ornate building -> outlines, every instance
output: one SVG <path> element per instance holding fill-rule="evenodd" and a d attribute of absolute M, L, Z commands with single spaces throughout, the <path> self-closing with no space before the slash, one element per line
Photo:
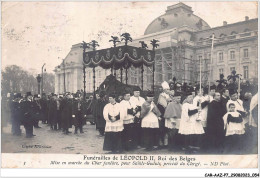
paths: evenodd
<path fill-rule="evenodd" d="M 225 77 L 230 74 L 232 70 L 236 70 L 238 74 L 242 74 L 242 78 L 252 80 L 257 79 L 258 73 L 258 56 L 257 52 L 258 46 L 258 19 L 249 19 L 247 16 L 243 21 L 231 24 L 224 21 L 222 26 L 212 28 L 202 19 L 193 13 L 192 8 L 183 3 L 179 3 L 168 7 L 165 13 L 154 20 L 147 27 L 143 36 L 139 38 L 135 38 L 129 45 L 134 46 L 140 46 L 139 41 L 143 41 L 148 44 L 149 49 L 151 49 L 150 41 L 153 39 L 159 40 L 159 46 L 156 50 L 155 81 L 155 85 L 160 85 L 163 81 L 167 81 L 175 76 L 179 82 L 193 83 L 199 81 L 199 71 L 200 65 L 199 61 L 201 61 L 202 77 L 203 84 L 209 80 L 213 82 L 219 79 L 219 74 L 223 73 Z M 66 91 L 75 92 L 83 88 L 82 48 L 80 48 L 80 43 L 72 46 L 71 50 L 64 60 L 65 66 L 65 81 Z M 61 93 L 64 91 L 64 65 L 62 64 L 55 68 L 55 93 Z M 132 69 L 128 71 L 128 83 L 141 86 L 140 69 Z M 96 88 L 100 85 L 107 75 L 111 74 L 110 70 L 105 70 L 100 68 L 96 68 Z M 152 85 L 152 69 L 144 67 L 144 89 L 150 89 Z M 93 82 L 92 69 L 86 69 L 86 92 L 93 92 Z M 213 50 L 211 53 L 212 40 L 211 40 L 213 33 L 215 38 Z M 115 74 L 119 77 L 119 71 Z"/>

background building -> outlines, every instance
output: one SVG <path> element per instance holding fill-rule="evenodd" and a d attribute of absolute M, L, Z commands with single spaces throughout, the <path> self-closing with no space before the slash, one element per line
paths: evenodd
<path fill-rule="evenodd" d="M 155 85 L 160 85 L 163 81 L 167 81 L 176 76 L 178 82 L 194 83 L 199 81 L 199 71 L 200 65 L 199 61 L 201 58 L 202 80 L 205 85 L 209 80 L 213 82 L 219 79 L 219 75 L 222 73 L 227 77 L 234 70 L 241 74 L 243 79 L 252 80 L 257 79 L 258 73 L 258 56 L 257 52 L 258 46 L 258 19 L 250 19 L 246 16 L 244 20 L 240 22 L 229 24 L 224 20 L 223 26 L 212 28 L 202 19 L 193 13 L 192 8 L 183 3 L 179 3 L 168 7 L 165 13 L 151 22 L 146 29 L 143 36 L 134 39 L 129 45 L 141 47 L 139 41 L 143 41 L 148 44 L 149 49 L 152 49 L 150 42 L 153 38 L 159 40 L 159 46 L 156 50 L 156 62 Z M 63 64 L 55 68 L 55 93 L 62 93 L 64 90 L 64 67 L 65 69 L 65 81 L 66 91 L 75 92 L 83 88 L 83 76 L 82 53 L 82 48 L 80 48 L 80 43 L 72 46 L 71 50 L 64 60 L 65 68 Z M 137 85 L 141 86 L 141 69 L 130 69 L 128 72 L 128 84 Z M 144 90 L 152 88 L 152 69 L 144 66 Z M 96 88 L 100 85 L 107 75 L 111 74 L 110 70 L 105 70 L 100 68 L 96 68 Z M 86 69 L 86 92 L 93 92 L 93 78 L 92 69 Z M 214 33 L 215 38 L 212 59 L 212 65 L 210 65 L 211 61 L 211 46 L 212 42 L 211 38 Z M 119 80 L 120 71 L 115 71 Z M 123 71 L 123 82 L 125 82 L 125 71 Z"/>

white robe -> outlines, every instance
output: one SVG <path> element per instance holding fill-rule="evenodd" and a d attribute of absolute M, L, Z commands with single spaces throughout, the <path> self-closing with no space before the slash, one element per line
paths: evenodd
<path fill-rule="evenodd" d="M 245 133 L 245 129 L 244 122 L 239 123 L 229 122 L 229 124 L 227 123 L 227 119 L 229 114 L 234 117 L 239 117 L 240 115 L 240 113 L 236 112 L 228 112 L 223 116 L 224 124 L 224 129 L 226 129 L 226 134 L 225 134 L 226 136 L 233 135 L 238 134 L 236 135 L 241 135 Z"/>
<path fill-rule="evenodd" d="M 131 101 L 122 100 L 120 103 L 122 110 L 124 113 L 123 123 L 125 124 L 129 124 L 134 123 L 134 116 L 127 113 L 128 109 L 132 109 L 133 107 L 130 102 Z"/>
<path fill-rule="evenodd" d="M 250 108 L 249 113 L 250 111 L 249 121 L 249 125 L 255 127 L 257 127 L 257 125 L 254 120 L 252 116 L 252 111 L 258 104 L 258 93 L 252 97 L 250 104 Z M 256 118 L 254 119 L 259 119 L 257 118 Z"/>
<path fill-rule="evenodd" d="M 182 111 L 180 124 L 179 128 L 179 132 L 177 132 L 184 135 L 199 134 L 204 134 L 204 130 L 201 121 L 197 121 L 198 117 L 198 113 L 195 114 L 190 116 L 188 115 L 188 111 L 191 110 L 197 109 L 197 107 L 192 104 L 186 103 L 185 102 L 182 106 Z"/>
<path fill-rule="evenodd" d="M 109 103 L 104 107 L 103 114 L 104 118 L 106 121 L 105 132 L 119 132 L 123 130 L 124 129 L 123 124 L 124 112 L 122 109 L 121 105 L 118 103 L 117 103 L 113 105 L 110 103 Z M 110 121 L 109 119 L 109 115 L 113 117 L 113 116 L 117 116 L 118 114 L 120 115 L 120 119 L 114 122 Z"/>
<path fill-rule="evenodd" d="M 235 106 L 235 111 L 241 111 L 245 112 L 244 108 L 243 107 L 243 101 L 239 99 L 236 100 L 238 101 L 228 100 L 228 101 L 226 105 L 227 111 L 229 111 L 229 104 L 233 103 Z"/>
<path fill-rule="evenodd" d="M 145 101 L 145 99 L 144 98 L 139 96 L 140 97 L 131 96 L 129 102 L 130 100 L 130 102 L 134 109 L 138 106 L 142 106 Z M 139 118 L 140 116 L 140 112 L 137 112 L 135 116 Z"/>
<path fill-rule="evenodd" d="M 207 120 L 208 106 L 207 106 L 202 109 L 200 114 L 199 117 L 201 120 L 203 127 L 206 127 L 207 125 Z M 193 99 L 193 103 L 195 107 L 197 107 L 197 103 L 199 99 L 201 99 L 201 103 L 205 102 L 206 101 L 208 96 L 198 96 L 198 95 Z"/>
<path fill-rule="evenodd" d="M 151 105 L 151 107 L 147 115 L 142 119 L 141 126 L 143 128 L 159 128 L 159 122 L 158 118 L 154 112 L 152 111 L 155 106 L 154 102 L 152 102 Z"/>

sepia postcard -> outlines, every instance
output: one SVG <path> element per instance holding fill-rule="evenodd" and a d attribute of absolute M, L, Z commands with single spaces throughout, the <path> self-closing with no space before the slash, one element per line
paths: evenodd
<path fill-rule="evenodd" d="M 254 172 L 239 172 L 215 174 L 211 172 L 200 172 L 201 176 L 210 177 L 259 177 L 258 164 L 258 1 L 234 1 L 230 2 L 198 1 L 189 2 L 165 1 L 124 1 L 92 1 L 65 2 L 59 1 L 38 1 L 26 2 L 2 1 L 1 70 L 1 168 L 130 168 L 181 169 L 194 169 L 208 168 L 213 169 L 240 168 L 255 169 Z"/>

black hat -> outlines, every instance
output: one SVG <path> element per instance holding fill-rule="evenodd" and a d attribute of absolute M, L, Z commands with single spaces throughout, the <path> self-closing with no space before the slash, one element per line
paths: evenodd
<path fill-rule="evenodd" d="M 26 94 L 27 98 L 28 96 L 32 96 L 31 92 L 27 92 Z"/>
<path fill-rule="evenodd" d="M 39 98 L 38 94 L 36 94 L 35 93 L 34 98 Z"/>
<path fill-rule="evenodd" d="M 125 89 L 122 93 L 123 95 L 130 94 L 131 94 L 131 91 L 129 89 Z"/>
<path fill-rule="evenodd" d="M 116 98 L 117 97 L 115 93 L 111 93 L 110 92 L 109 97 Z"/>
<path fill-rule="evenodd" d="M 149 97 L 154 97 L 154 93 L 151 91 L 149 91 L 146 96 Z"/>
<path fill-rule="evenodd" d="M 237 92 L 235 89 L 230 89 L 229 92 L 230 97 L 231 96 L 238 93 Z"/>
<path fill-rule="evenodd" d="M 22 97 L 21 93 L 16 93 L 14 96 L 14 98 L 22 98 Z"/>
<path fill-rule="evenodd" d="M 182 96 L 182 93 L 180 92 L 175 92 L 174 97 Z"/>
<path fill-rule="evenodd" d="M 177 82 L 176 85 L 176 87 L 181 87 L 183 85 L 179 82 Z"/>
<path fill-rule="evenodd" d="M 106 94 L 106 92 L 102 90 L 102 91 L 99 92 L 99 95 L 102 99 Z"/>
<path fill-rule="evenodd" d="M 140 91 L 142 90 L 138 87 L 136 87 L 132 90 L 135 91 Z"/>
<path fill-rule="evenodd" d="M 187 92 L 186 95 L 187 98 L 189 96 L 192 95 L 192 92 Z"/>
<path fill-rule="evenodd" d="M 214 83 L 210 88 L 211 90 L 215 89 L 216 91 L 216 85 Z"/>

